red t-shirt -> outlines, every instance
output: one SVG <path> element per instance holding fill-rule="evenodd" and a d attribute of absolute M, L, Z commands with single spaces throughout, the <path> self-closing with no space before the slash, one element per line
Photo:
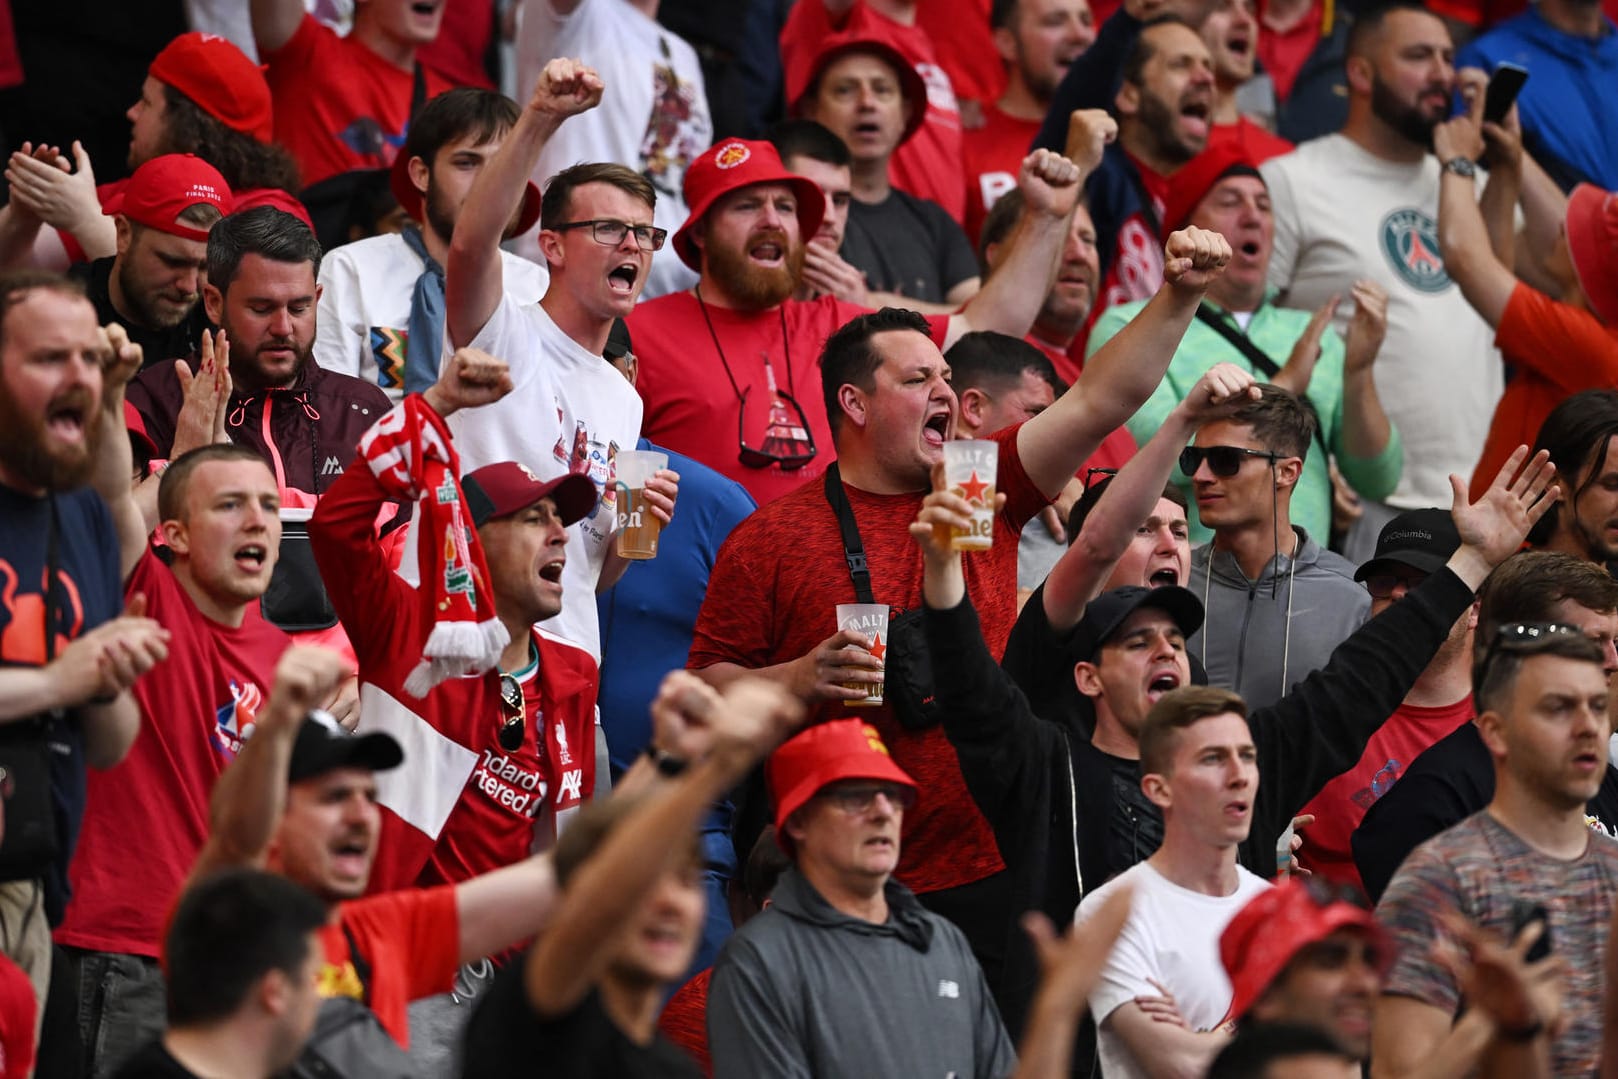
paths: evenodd
<path fill-rule="evenodd" d="M 296 159 L 306 186 L 347 170 L 388 168 L 404 142 L 414 91 L 413 71 L 400 69 L 351 37 L 343 37 L 307 14 L 295 33 L 281 49 L 265 54 L 267 78 L 275 104 L 275 137 Z M 426 100 L 453 87 L 454 83 L 423 61 Z"/>
<path fill-rule="evenodd" d="M 7 956 L 0 954 L 0 1079 L 24 1079 L 34 1068 L 36 1051 L 35 1024 L 38 1007 L 32 983 L 26 974 Z"/>
<path fill-rule="evenodd" d="M 410 1002 L 450 990 L 459 964 L 459 916 L 454 887 L 401 891 L 339 904 L 340 925 L 328 924 L 319 930 L 325 959 L 317 979 L 318 992 L 325 998 L 344 996 L 363 1000 L 368 989 L 369 1005 L 384 1028 L 402 1047 L 409 1047 L 407 1008 Z M 344 928 L 353 939 L 369 969 L 363 984 L 354 964 Z"/>
<path fill-rule="evenodd" d="M 1476 715 L 1470 695 L 1453 704 L 1440 707 L 1422 707 L 1402 704 L 1370 739 L 1358 763 L 1331 781 L 1300 812 L 1315 815 L 1316 821 L 1300 831 L 1305 841 L 1298 852 L 1298 864 L 1329 879 L 1362 886 L 1350 846 L 1351 837 L 1371 805 L 1388 792 L 1417 756 Z"/>
<path fill-rule="evenodd" d="M 990 23 L 993 0 L 928 0 L 916 6 L 916 24 L 930 36 L 940 63 L 948 76 L 958 98 L 986 104 L 998 99 L 1004 91 L 1007 79 L 1005 66 L 994 44 Z"/>
<path fill-rule="evenodd" d="M 845 323 L 871 310 L 825 296 L 812 301 L 788 300 L 777 309 L 748 313 L 707 304 L 714 334 L 710 335 L 701 307 L 692 292 L 677 292 L 638 305 L 626 320 L 641 364 L 636 387 L 644 402 L 642 434 L 649 441 L 695 459 L 744 486 L 760 506 L 819 477 L 836 456 L 825 409 L 819 356 L 828 337 Z M 770 416 L 765 356 L 778 388 L 798 403 L 818 452 L 805 467 L 786 472 L 776 465 L 761 469 L 741 465 L 736 433 L 746 395 L 745 437 L 748 447 L 763 447 Z M 929 317 L 933 339 L 941 347 L 948 329 L 948 316 Z"/>
<path fill-rule="evenodd" d="M 115 769 L 88 773 L 87 801 L 79 843 L 69 871 L 73 897 L 55 937 L 58 943 L 83 949 L 158 957 L 165 917 L 210 832 L 209 798 L 216 779 L 234 757 L 273 683 L 275 667 L 291 639 L 261 617 L 257 603 L 249 605 L 241 627 L 231 628 L 204 617 L 169 568 L 149 549 L 137 564 L 125 587 L 125 595 L 145 594 L 148 614 L 171 632 L 168 658 L 134 683 L 133 692 L 141 714 L 141 729 L 127 757 Z"/>
<path fill-rule="evenodd" d="M 1234 124 L 1213 125 L 1210 134 L 1208 147 L 1235 146 L 1243 150 L 1254 165 L 1259 165 L 1270 159 L 1291 152 L 1293 144 L 1243 116 Z"/>
<path fill-rule="evenodd" d="M 510 753 L 498 743 L 503 720 L 498 671 L 444 681 L 419 699 L 403 689 L 432 630 L 417 591 L 392 571 L 393 560 L 375 538 L 372 524 L 386 496 L 363 458 L 357 458 L 322 497 L 310 526 L 311 542 L 325 579 L 345 583 L 329 594 L 356 651 L 362 688 L 362 730 L 386 730 L 407 749 L 403 767 L 377 776 L 384 825 L 369 888 L 373 894 L 411 886 L 460 882 L 525 859 L 539 840 L 549 846 L 557 819 L 578 810 L 595 779 L 594 709 L 598 687 L 597 667 L 590 653 L 552 635 L 533 631 L 539 666 L 522 682 L 526 706 L 523 745 Z"/>
<path fill-rule="evenodd" d="M 689 1055 L 705 1075 L 712 1075 L 712 1063 L 706 1028 L 706 1009 L 709 986 L 713 972 L 711 967 L 701 971 L 690 979 L 668 1000 L 658 1020 L 659 1031 L 671 1042 Z"/>
<path fill-rule="evenodd" d="M 471 86 L 494 89 L 483 62 L 495 30 L 494 0 L 458 0 L 444 6 L 439 33 L 432 43 L 420 48 L 417 54 L 426 68 L 436 69 L 457 86 Z"/>
<path fill-rule="evenodd" d="M 754 669 L 797 659 L 836 632 L 835 604 L 856 601 L 838 525 L 821 483 L 814 482 L 762 507 L 736 527 L 719 552 L 695 629 L 688 666 L 697 670 L 723 661 Z M 816 721 L 852 715 L 875 724 L 897 763 L 916 780 L 923 795 L 906 817 L 898 877 L 915 892 L 936 891 L 980 880 L 1003 868 L 990 828 L 967 791 L 954 750 L 940 726 L 919 732 L 902 729 L 888 707 L 850 709 L 828 703 L 813 710 Z M 1049 502 L 1024 472 L 1016 446 L 1019 424 L 989 436 L 999 443 L 999 488 L 1009 499 L 996 521 L 992 549 L 963 558 L 967 592 L 979 614 L 985 641 L 998 658 L 1016 618 L 1017 547 L 1022 526 Z M 878 496 L 845 485 L 867 557 L 874 596 L 898 614 L 922 604 L 922 553 L 906 531 L 921 507 L 923 492 Z"/>
<path fill-rule="evenodd" d="M 1306 16 L 1290 29 L 1280 33 L 1260 23 L 1256 54 L 1263 69 L 1271 78 L 1277 100 L 1283 102 L 1289 97 L 1296 79 L 1305 63 L 1319 41 L 1323 24 L 1323 9 L 1320 0 L 1314 0 Z"/>
<path fill-rule="evenodd" d="M 963 133 L 963 152 L 965 172 L 966 221 L 965 228 L 969 240 L 975 250 L 980 246 L 983 223 L 988 211 L 1001 196 L 1015 189 L 1020 166 L 1040 128 L 1042 122 L 1017 119 L 1008 115 L 990 102 L 983 105 L 984 127 Z"/>
<path fill-rule="evenodd" d="M 1507 303 L 1497 329 L 1496 343 L 1514 370 L 1497 405 L 1471 485 L 1471 497 L 1478 498 L 1518 445 L 1532 445 L 1545 418 L 1564 398 L 1586 389 L 1618 387 L 1618 329 L 1607 327 L 1588 312 L 1553 300 L 1526 284 L 1518 283 Z"/>
<path fill-rule="evenodd" d="M 796 50 L 818 51 L 824 38 L 841 29 L 867 31 L 893 45 L 915 67 L 928 89 L 927 113 L 921 127 L 897 149 L 890 162 L 891 184 L 913 195 L 936 202 L 959 223 L 964 221 L 965 201 L 959 179 L 962 160 L 962 129 L 954 90 L 927 30 L 918 25 L 906 26 L 870 9 L 862 0 L 856 0 L 840 26 L 834 26 L 821 0 L 801 0 L 793 5 L 780 39 L 785 67 L 792 70 L 794 63 L 788 57 Z"/>

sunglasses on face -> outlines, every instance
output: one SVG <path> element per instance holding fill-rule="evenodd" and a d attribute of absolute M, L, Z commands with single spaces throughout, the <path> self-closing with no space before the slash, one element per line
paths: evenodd
<path fill-rule="evenodd" d="M 502 709 L 504 717 L 497 736 L 498 744 L 508 753 L 520 750 L 524 742 L 526 702 L 521 685 L 513 675 L 503 673 L 500 677 L 500 692 Z"/>
<path fill-rule="evenodd" d="M 914 803 L 916 794 L 914 788 L 894 783 L 872 783 L 833 787 L 821 792 L 819 796 L 849 815 L 865 813 L 871 809 L 879 794 L 887 798 L 889 804 L 905 810 Z"/>
<path fill-rule="evenodd" d="M 1428 574 L 1421 572 L 1395 573 L 1390 572 L 1370 574 L 1365 579 L 1364 584 L 1370 595 L 1377 599 L 1392 599 L 1395 591 L 1401 584 L 1407 592 L 1414 589 L 1427 579 Z"/>
<path fill-rule="evenodd" d="M 1281 455 L 1273 451 L 1230 446 L 1188 446 L 1180 452 L 1179 467 L 1186 476 L 1194 476 L 1205 459 L 1213 475 L 1223 478 L 1235 477 L 1246 457 L 1261 458 L 1273 463 L 1280 459 Z"/>

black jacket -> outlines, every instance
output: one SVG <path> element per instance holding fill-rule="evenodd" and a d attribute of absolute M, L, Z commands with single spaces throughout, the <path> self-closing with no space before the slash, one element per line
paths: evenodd
<path fill-rule="evenodd" d="M 1038 979 L 1038 964 L 1017 922 L 1023 910 L 1041 909 L 1058 925 L 1069 924 L 1081 896 L 1127 866 L 1106 865 L 1106 833 L 1112 813 L 1112 785 L 1106 757 L 1073 737 L 1066 726 L 1039 718 L 984 644 L 973 608 L 965 601 L 949 611 L 926 610 L 925 625 L 945 731 L 957 752 L 967 787 L 991 826 L 1011 879 L 1011 909 L 1006 911 L 1007 959 L 999 997 L 1009 1030 L 1017 1030 Z M 1472 599 L 1474 593 L 1450 570 L 1435 574 L 1383 614 L 1368 621 L 1336 649 L 1326 667 L 1312 673 L 1279 701 L 1248 716 L 1261 776 L 1249 839 L 1239 850 L 1241 863 L 1264 878 L 1275 875 L 1275 843 L 1295 815 L 1332 779 L 1356 764 L 1371 736 L 1396 709 Z"/>

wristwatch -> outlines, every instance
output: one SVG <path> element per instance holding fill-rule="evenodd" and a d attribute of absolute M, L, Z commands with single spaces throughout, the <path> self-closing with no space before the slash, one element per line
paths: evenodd
<path fill-rule="evenodd" d="M 672 778 L 681 774 L 688 766 L 688 762 L 665 751 L 652 744 L 648 744 L 643 751 L 644 755 L 648 757 L 659 773 L 666 777 Z"/>
<path fill-rule="evenodd" d="M 1443 171 L 1470 179 L 1475 178 L 1477 171 L 1476 164 L 1470 159 L 1463 157 L 1456 157 L 1442 163 L 1441 167 Z"/>

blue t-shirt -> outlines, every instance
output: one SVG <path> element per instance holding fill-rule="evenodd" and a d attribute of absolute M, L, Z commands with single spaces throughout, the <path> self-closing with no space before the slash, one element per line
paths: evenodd
<path fill-rule="evenodd" d="M 1611 104 L 1618 88 L 1618 26 L 1606 18 L 1603 36 L 1594 40 L 1572 36 L 1553 28 L 1532 5 L 1526 12 L 1501 23 L 1459 51 L 1455 67 L 1477 66 L 1490 74 L 1504 60 L 1526 68 L 1530 74 L 1517 99 L 1526 148 L 1565 190 L 1584 180 L 1609 190 L 1618 189 L 1618 113 Z"/>
<path fill-rule="evenodd" d="M 0 485 L 0 665 L 42 666 L 47 658 L 46 633 L 54 638 L 52 653 L 58 656 L 69 642 L 116 616 L 122 607 L 117 538 L 109 510 L 94 490 L 83 488 L 41 499 Z M 50 730 L 52 792 L 62 856 L 45 879 L 45 906 L 52 925 L 60 920 L 69 894 L 67 872 L 84 809 L 86 784 L 82 732 L 69 713 L 54 717 Z M 54 603 L 48 601 L 45 587 L 52 501 L 56 512 L 56 573 L 59 584 Z"/>

